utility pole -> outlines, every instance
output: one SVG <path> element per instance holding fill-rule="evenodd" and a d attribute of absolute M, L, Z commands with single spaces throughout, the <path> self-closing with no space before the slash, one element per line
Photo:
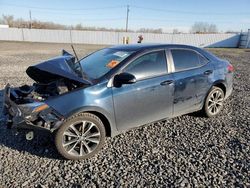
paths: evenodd
<path fill-rule="evenodd" d="M 29 10 L 30 23 L 30 30 L 32 27 L 32 21 L 31 10 Z"/>
<path fill-rule="evenodd" d="M 130 9 L 129 11 L 129 5 L 127 5 L 127 11 L 126 24 L 126 33 L 128 30 L 128 19 L 129 13 Z"/>

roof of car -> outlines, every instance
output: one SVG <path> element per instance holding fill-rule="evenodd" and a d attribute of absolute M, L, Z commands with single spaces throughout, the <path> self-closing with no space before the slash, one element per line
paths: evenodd
<path fill-rule="evenodd" d="M 144 43 L 140 44 L 131 44 L 117 45 L 109 47 L 111 49 L 121 50 L 128 51 L 134 51 L 138 52 L 140 51 L 153 49 L 162 48 L 182 48 L 189 49 L 197 51 L 202 54 L 206 56 L 209 59 L 218 59 L 218 57 L 217 57 L 209 52 L 208 52 L 205 50 L 194 46 L 181 44 L 157 44 L 147 43 Z"/>
<path fill-rule="evenodd" d="M 109 48 L 123 50 L 128 50 L 135 51 L 148 49 L 161 48 L 167 47 L 174 48 L 185 48 L 194 49 L 197 47 L 187 45 L 177 44 L 156 44 L 148 43 L 145 43 L 141 44 L 132 44 L 118 45 L 112 46 Z"/>

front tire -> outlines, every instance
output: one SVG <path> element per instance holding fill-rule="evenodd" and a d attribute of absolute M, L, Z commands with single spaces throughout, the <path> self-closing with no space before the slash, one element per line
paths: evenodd
<path fill-rule="evenodd" d="M 203 109 L 203 113 L 204 111 L 205 116 L 209 117 L 213 117 L 219 114 L 223 108 L 224 102 L 224 93 L 222 89 L 218 87 L 214 86 L 213 86 L 210 91 L 206 98 L 205 103 Z"/>
<path fill-rule="evenodd" d="M 58 151 L 64 158 L 72 160 L 77 160 L 86 159 L 91 157 L 97 153 L 102 147 L 105 141 L 106 131 L 105 133 L 105 128 L 100 118 L 93 114 L 89 113 L 80 113 L 73 116 L 66 121 L 59 129 L 56 133 L 55 138 L 55 144 Z"/>

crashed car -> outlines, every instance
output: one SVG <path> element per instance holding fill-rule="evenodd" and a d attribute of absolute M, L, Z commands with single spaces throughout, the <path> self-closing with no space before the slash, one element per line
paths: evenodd
<path fill-rule="evenodd" d="M 114 136 L 129 129 L 152 122 L 201 110 L 205 116 L 212 117 L 218 115 L 222 109 L 224 101 L 232 92 L 233 67 L 228 61 L 220 59 L 203 49 L 185 45 L 144 44 L 115 46 L 97 51 L 79 60 L 75 54 L 74 56 L 63 50 L 62 55 L 44 62 L 28 67 L 26 74 L 35 81 L 33 85 L 24 85 L 13 89 L 9 84 L 5 87 L 4 96 L 4 113 L 6 117 L 6 125 L 11 128 L 34 130 L 47 130 L 55 135 L 55 144 L 58 151 L 64 158 L 76 160 L 89 158 L 98 152 L 104 143 L 106 136 Z"/>

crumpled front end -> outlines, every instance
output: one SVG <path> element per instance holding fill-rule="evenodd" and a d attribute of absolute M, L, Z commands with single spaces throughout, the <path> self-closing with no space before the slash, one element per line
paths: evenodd
<path fill-rule="evenodd" d="M 34 99 L 30 99 L 30 100 L 23 104 L 18 102 L 22 95 L 19 88 L 10 88 L 9 84 L 7 84 L 4 90 L 3 113 L 5 116 L 6 123 L 8 128 L 25 129 L 43 129 L 48 130 L 52 132 L 58 128 L 64 121 L 64 117 L 57 112 L 45 103 L 45 102 Z"/>
<path fill-rule="evenodd" d="M 8 127 L 23 128 L 33 129 L 34 128 L 40 128 L 52 131 L 56 130 L 64 121 L 64 117 L 45 102 L 54 97 L 55 97 L 69 93 L 79 88 L 85 88 L 91 85 L 91 81 L 87 80 L 83 78 L 79 62 L 75 62 L 75 57 L 63 50 L 62 55 L 38 64 L 30 66 L 26 71 L 29 77 L 36 81 L 31 85 L 25 85 L 15 88 L 11 88 L 9 84 L 6 85 L 4 92 L 4 111 L 5 117 Z"/>

